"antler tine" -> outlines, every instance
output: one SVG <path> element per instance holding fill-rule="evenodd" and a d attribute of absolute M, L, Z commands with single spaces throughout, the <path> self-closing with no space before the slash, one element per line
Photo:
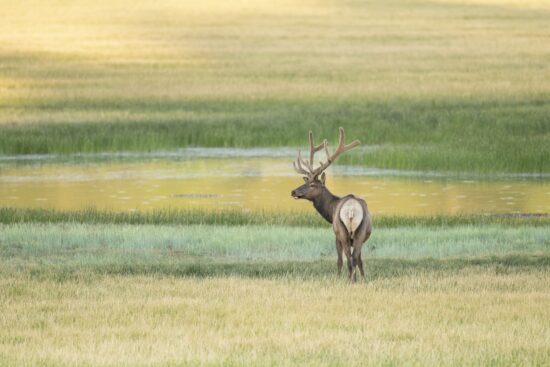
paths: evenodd
<path fill-rule="evenodd" d="M 312 170 L 311 166 L 308 160 L 302 159 L 300 155 L 299 160 L 301 163 L 301 165 L 303 165 L 310 171 Z"/>
<path fill-rule="evenodd" d="M 314 161 L 314 157 L 315 153 L 322 149 L 324 146 L 324 142 L 320 143 L 319 145 L 315 146 L 313 140 L 313 135 L 312 131 L 309 131 L 310 154 L 310 159 L 308 163 L 308 168 L 312 171 L 313 171 Z"/>
<path fill-rule="evenodd" d="M 295 170 L 297 173 L 305 175 L 309 177 L 311 174 L 311 172 L 306 171 L 302 166 L 301 161 L 303 162 L 302 158 L 301 157 L 301 153 L 299 149 L 298 152 L 298 156 L 296 161 L 292 163 Z"/>
<path fill-rule="evenodd" d="M 352 143 L 345 145 L 345 134 L 344 130 L 341 126 L 339 129 L 339 141 L 338 146 L 333 154 L 331 156 L 328 150 L 328 142 L 324 138 L 323 142 L 316 146 L 313 141 L 313 135 L 312 131 L 309 132 L 310 152 L 310 160 L 304 160 L 301 156 L 301 150 L 298 150 L 298 155 L 296 161 L 292 163 L 294 168 L 297 173 L 302 174 L 310 178 L 310 179 L 316 177 L 332 164 L 337 158 L 341 154 L 361 144 L 359 140 L 354 140 Z M 321 162 L 318 168 L 313 169 L 313 161 L 315 153 L 324 148 L 327 159 L 326 163 Z M 307 167 L 307 170 L 303 167 Z"/>
<path fill-rule="evenodd" d="M 324 146 L 325 154 L 328 162 L 329 158 L 330 160 L 330 155 L 328 149 L 328 142 L 325 138 L 324 140 Z"/>
<path fill-rule="evenodd" d="M 341 126 L 339 129 L 339 142 L 338 146 L 333 154 L 329 156 L 328 147 L 328 142 L 324 141 L 325 152 L 327 156 L 327 162 L 323 163 L 316 169 L 312 173 L 314 177 L 318 175 L 331 165 L 337 158 L 338 156 L 347 151 L 352 149 L 357 146 L 361 144 L 359 140 L 355 140 L 351 143 L 346 145 L 345 142 L 345 134 L 344 130 Z"/>
<path fill-rule="evenodd" d="M 298 167 L 297 168 L 296 162 L 293 162 L 293 166 L 295 170 L 298 174 L 301 174 L 309 177 L 311 174 L 307 171 Z"/>
<path fill-rule="evenodd" d="M 331 156 L 329 161 L 333 161 L 341 154 L 361 144 L 359 140 L 356 140 L 351 143 L 346 145 L 345 142 L 345 132 L 344 130 L 341 126 L 339 129 L 339 143 L 337 148 L 333 155 Z"/>
<path fill-rule="evenodd" d="M 344 130 L 341 126 L 339 129 L 339 145 L 337 149 L 337 152 L 341 150 L 335 157 L 335 158 L 340 154 L 353 148 L 361 144 L 359 140 L 355 140 L 351 143 L 346 145 L 345 142 L 345 134 Z"/>

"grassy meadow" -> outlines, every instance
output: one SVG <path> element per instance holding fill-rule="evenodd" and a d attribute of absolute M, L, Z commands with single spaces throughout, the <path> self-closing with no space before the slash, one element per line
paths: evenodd
<path fill-rule="evenodd" d="M 107 224 L 103 225 L 71 223 L 53 224 L 22 223 L 9 225 L 0 225 L 2 243 L 10 246 L 3 249 L 4 267 L 22 262 L 59 265 L 84 265 L 89 261 L 94 265 L 109 264 L 130 266 L 134 264 L 155 265 L 191 260 L 216 261 L 221 260 L 242 262 L 251 261 L 275 262 L 282 261 L 307 261 L 331 259 L 335 257 L 335 247 L 331 237 L 332 230 L 328 228 L 319 229 L 311 227 L 199 225 L 184 226 L 148 225 L 139 226 Z M 380 228 L 364 249 L 369 258 L 401 258 L 405 259 L 466 257 L 473 256 L 532 254 L 547 254 L 550 246 L 550 227 L 523 227 L 511 228 L 500 225 L 437 227 L 432 228 L 416 227 Z"/>
<path fill-rule="evenodd" d="M 50 166 L 77 165 L 90 153 L 159 152 L 179 154 L 178 148 L 199 147 L 305 147 L 309 130 L 335 144 L 339 125 L 364 145 L 339 159 L 339 163 L 440 174 L 453 172 L 452 179 L 505 177 L 549 179 L 550 167 L 550 2 L 542 0 L 301 0 L 105 1 L 0 1 L 0 175 L 5 174 L 6 191 L 28 184 L 32 191 L 48 190 L 74 205 L 68 187 L 43 184 L 39 177 L 70 177 L 64 170 L 32 172 L 46 160 L 27 163 L 20 157 L 53 154 Z M 29 207 L 14 208 L 0 201 L 0 366 L 240 366 L 244 365 L 319 366 L 470 366 L 549 365 L 550 355 L 550 216 L 529 214 L 519 206 L 508 214 L 374 215 L 374 232 L 362 251 L 367 278 L 355 284 L 337 276 L 333 230 L 314 212 L 263 210 L 158 209 L 133 211 L 39 209 L 44 197 L 31 198 Z M 490 200 L 513 204 L 509 190 L 523 190 L 500 180 Z M 122 164 L 99 176 L 99 186 L 128 173 Z M 149 170 L 126 181 L 138 186 L 154 186 L 145 176 L 160 170 Z M 89 179 L 90 170 L 71 172 L 74 190 L 79 179 Z M 116 155 L 97 155 L 93 164 L 100 168 Z M 169 192 L 186 192 L 175 179 Z M 6 197 L 25 196 L 25 190 L 9 192 Z M 518 199 L 538 201 L 538 193 Z M 116 185 L 109 194 L 126 191 Z M 146 158 L 162 162 L 162 155 Z"/>
<path fill-rule="evenodd" d="M 353 284 L 335 276 L 336 267 L 332 238 L 328 229 L 275 226 L 168 226 L 61 223 L 18 223 L 0 225 L 0 365 L 99 365 L 103 366 L 248 365 L 469 365 L 545 365 L 548 360 L 550 274 L 549 227 L 504 226 L 500 225 L 381 228 L 374 233 L 370 248 L 365 249 L 367 281 Z"/>
<path fill-rule="evenodd" d="M 77 1 L 61 5 L 49 1 L 0 2 L 0 6 L 10 14 L 0 25 L 0 154 L 64 153 L 171 149 L 190 146 L 300 146 L 306 143 L 308 129 L 335 142 L 338 126 L 345 126 L 350 136 L 362 139 L 366 148 L 342 158 L 350 163 L 386 168 L 480 172 L 549 173 L 550 141 L 550 64 L 549 27 L 550 7 L 546 1 L 490 0 L 468 1 L 342 1 L 316 0 L 271 2 L 265 0 L 180 2 L 167 0 L 154 4 L 144 1 Z"/>
<path fill-rule="evenodd" d="M 96 366 L 257 365 L 488 365 L 544 365 L 550 357 L 547 304 L 550 300 L 550 228 L 541 217 L 534 221 L 514 222 L 505 217 L 485 223 L 455 221 L 418 223 L 389 221 L 377 228 L 364 250 L 367 279 L 351 285 L 344 277 L 337 279 L 333 238 L 330 228 L 276 224 L 187 224 L 101 223 L 97 212 L 94 216 L 57 220 L 5 220 L 0 227 L 0 365 L 57 366 L 85 365 Z"/>
<path fill-rule="evenodd" d="M 549 359 L 547 322 L 549 315 L 548 271 L 531 270 L 499 274 L 483 267 L 469 267 L 455 275 L 419 274 L 378 280 L 361 286 L 325 279 L 308 280 L 243 278 L 239 277 L 199 278 L 144 276 L 117 276 L 73 279 L 60 282 L 50 278 L 39 279 L 16 275 L 1 278 L 0 284 L 8 298 L 1 299 L 0 354 L 4 365 L 89 366 L 276 365 L 361 366 L 366 365 L 546 365 Z"/>

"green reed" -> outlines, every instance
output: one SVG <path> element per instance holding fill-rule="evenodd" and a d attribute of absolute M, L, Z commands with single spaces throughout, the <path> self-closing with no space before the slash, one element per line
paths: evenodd
<path fill-rule="evenodd" d="M 92 209 L 69 211 L 49 209 L 11 208 L 0 208 L 0 223 L 8 224 L 19 223 L 56 223 L 69 222 L 95 224 L 151 224 L 155 225 L 166 224 L 191 225 L 195 224 L 237 226 L 252 225 L 268 225 L 314 227 L 330 227 L 317 213 L 231 210 L 231 209 L 215 211 L 196 209 L 169 209 L 146 211 L 121 212 Z M 380 228 L 393 228 L 407 226 L 429 227 L 440 226 L 459 226 L 463 225 L 480 226 L 491 224 L 498 224 L 512 226 L 546 226 L 550 224 L 550 217 L 546 215 L 443 215 L 421 216 L 377 216 L 373 218 L 374 226 Z"/>

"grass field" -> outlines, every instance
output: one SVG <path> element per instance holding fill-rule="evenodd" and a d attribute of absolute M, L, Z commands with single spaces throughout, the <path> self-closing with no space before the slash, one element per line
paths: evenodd
<path fill-rule="evenodd" d="M 550 251 L 548 227 L 470 226 L 427 228 L 402 227 L 377 230 L 372 240 L 375 249 L 365 251 L 368 282 L 353 285 L 336 277 L 331 231 L 299 227 L 159 226 L 19 223 L 0 227 L 0 365 L 157 365 L 368 365 L 391 364 L 424 365 L 544 365 L 550 356 L 548 319 Z"/>
<path fill-rule="evenodd" d="M 39 280 L 16 276 L 0 278 L 3 295 L 1 300 L 0 363 L 4 365 L 41 366 L 99 365 L 103 366 L 260 365 L 272 364 L 279 365 L 361 366 L 366 365 L 545 365 L 548 361 L 549 276 L 547 271 L 531 270 L 499 275 L 490 270 L 473 267 L 464 269 L 458 274 L 441 276 L 431 273 L 377 280 L 366 285 L 356 286 L 330 280 L 305 280 L 239 278 L 190 278 L 147 276 L 116 276 L 60 282 L 51 279 Z"/>
<path fill-rule="evenodd" d="M 382 219 L 363 251 L 368 279 L 355 284 L 336 276 L 334 239 L 330 229 L 316 224 L 290 223 L 253 224 L 254 212 L 243 215 L 229 225 L 216 222 L 232 213 L 169 212 L 121 214 L 92 211 L 73 212 L 2 209 L 0 229 L 0 366 L 94 366 L 269 365 L 464 365 L 546 365 L 550 357 L 548 320 L 550 295 L 550 228 L 545 217 L 433 217 L 429 218 L 399 217 Z M 203 224 L 191 224 L 187 217 L 202 216 Z"/>
<path fill-rule="evenodd" d="M 207 263 L 211 260 L 276 262 L 281 261 L 306 261 L 330 259 L 335 257 L 334 241 L 331 228 L 323 228 L 271 226 L 214 226 L 208 225 L 174 226 L 152 225 L 138 226 L 133 225 L 57 224 L 24 224 L 0 225 L 1 233 L 0 240 L 3 245 L 2 254 L 6 266 L 24 261 L 42 264 L 75 265 L 100 264 L 130 265 L 135 264 L 154 265 L 168 263 L 172 265 L 184 264 L 189 260 L 202 260 Z M 515 228 L 499 225 L 440 227 L 431 228 L 415 227 L 381 228 L 369 241 L 364 253 L 370 257 L 409 259 L 528 254 L 547 253 L 550 249 L 550 227 L 529 227 L 519 226 Z"/>
<path fill-rule="evenodd" d="M 130 159 L 160 161 L 189 147 L 305 147 L 308 129 L 335 144 L 338 126 L 344 126 L 349 138 L 359 138 L 365 145 L 340 159 L 348 164 L 416 171 L 454 172 L 453 178 L 526 176 L 547 180 L 550 170 L 550 2 L 543 0 L 298 0 L 106 1 L 0 1 L 0 155 L 10 191 L 39 177 L 32 171 L 50 162 L 79 164 L 93 158 L 98 167 L 126 151 L 154 153 Z M 0 367 L 7 366 L 387 366 L 541 366 L 550 364 L 550 217 L 546 215 L 490 215 L 374 216 L 374 233 L 363 249 L 367 278 L 355 284 L 337 276 L 333 230 L 314 212 L 185 209 L 137 211 L 63 210 L 1 207 L 0 212 Z M 545 189 L 527 196 L 525 186 L 503 182 L 490 199 L 513 204 L 511 191 L 536 202 Z M 28 191 L 50 190 L 55 198 L 74 203 L 66 186 L 47 186 L 38 181 Z M 82 171 L 52 170 L 49 177 L 85 177 Z M 93 177 L 126 176 L 129 167 L 120 166 Z M 150 185 L 142 180 L 157 171 L 150 168 L 139 176 L 129 176 L 134 185 Z M 55 154 L 25 163 L 21 155 Z M 116 152 L 112 155 L 71 156 L 70 153 Z M 45 197 L 30 197 L 33 205 L 42 205 Z M 528 211 L 510 206 L 509 213 Z M 261 192 L 262 185 L 245 187 Z M 107 180 L 95 187 L 104 190 Z"/>
<path fill-rule="evenodd" d="M 309 129 L 334 141 L 338 125 L 346 126 L 349 135 L 360 138 L 369 148 L 343 158 L 352 163 L 380 167 L 426 170 L 548 173 L 550 152 L 549 54 L 547 21 L 550 11 L 547 1 L 426 1 L 286 1 L 275 4 L 265 0 L 221 2 L 213 0 L 181 3 L 167 0 L 152 7 L 146 2 L 75 2 L 58 7 L 48 2 L 0 3 L 11 14 L 0 26 L 0 154 L 56 153 L 167 149 L 190 146 L 303 146 Z"/>

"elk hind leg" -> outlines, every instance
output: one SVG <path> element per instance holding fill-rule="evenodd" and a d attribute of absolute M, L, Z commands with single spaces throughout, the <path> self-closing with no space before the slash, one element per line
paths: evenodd
<path fill-rule="evenodd" d="M 338 277 L 339 275 L 340 277 L 343 264 L 343 256 L 342 254 L 343 250 L 341 242 L 337 239 L 336 242 L 336 248 L 338 259 L 337 257 L 337 261 Z"/>
<path fill-rule="evenodd" d="M 359 268 L 360 274 L 363 279 L 365 278 L 362 259 L 361 256 L 362 245 L 362 241 L 358 238 L 356 238 L 353 242 L 354 251 L 353 254 L 354 266 L 360 267 Z M 355 270 L 354 272 L 354 277 L 355 275 Z"/>
<path fill-rule="evenodd" d="M 363 267 L 363 263 L 362 260 L 361 255 L 359 252 L 357 264 L 359 268 L 360 273 L 362 278 L 365 279 L 365 275 Z"/>
<path fill-rule="evenodd" d="M 354 272 L 354 268 L 353 257 L 351 251 L 351 244 L 348 242 L 347 242 L 344 247 L 344 252 L 346 256 L 347 259 L 348 273 L 349 271 L 348 278 L 351 279 Z"/>
<path fill-rule="evenodd" d="M 365 278 L 365 276 L 363 268 L 363 264 L 361 256 L 361 251 L 362 244 L 368 240 L 371 234 L 371 230 L 369 229 L 367 229 L 367 231 L 365 235 L 365 239 L 361 242 L 363 243 L 357 243 L 356 246 L 359 249 L 358 254 L 358 264 L 361 275 L 363 278 L 364 280 Z M 355 241 L 358 242 L 360 241 Z"/>

